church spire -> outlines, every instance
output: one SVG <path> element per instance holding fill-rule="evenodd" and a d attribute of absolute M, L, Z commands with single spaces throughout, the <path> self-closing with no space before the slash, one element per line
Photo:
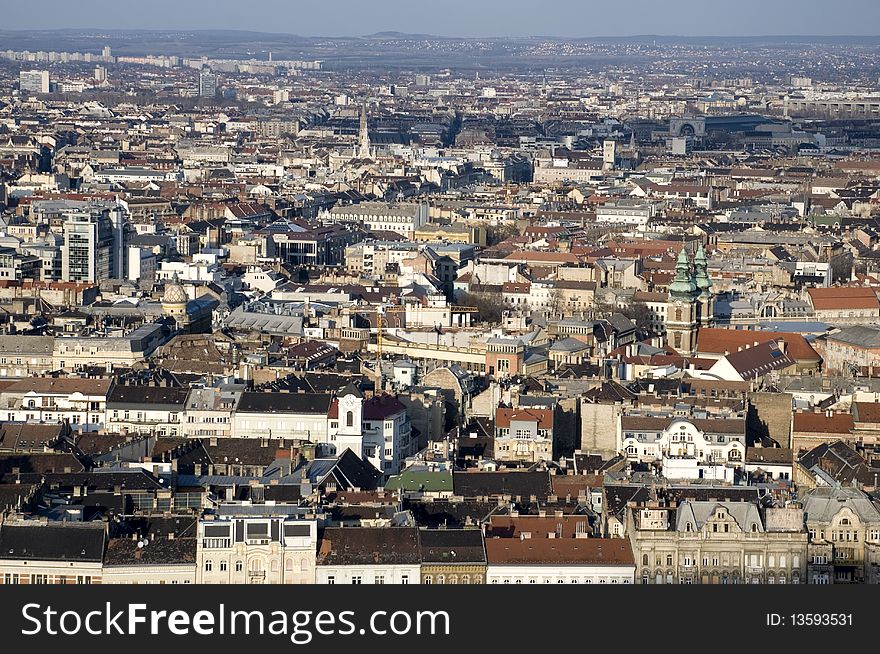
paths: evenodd
<path fill-rule="evenodd" d="M 698 292 L 697 287 L 691 274 L 691 268 L 689 259 L 686 251 L 683 247 L 679 254 L 676 266 L 675 277 L 669 287 L 669 294 L 672 299 L 690 302 L 694 301 Z"/>
<path fill-rule="evenodd" d="M 370 157 L 370 143 L 367 118 L 367 111 L 366 104 L 364 104 L 361 109 L 358 144 L 358 157 L 362 159 L 366 159 Z"/>
<path fill-rule="evenodd" d="M 699 292 L 700 298 L 709 298 L 712 294 L 712 286 L 708 274 L 708 263 L 705 251 L 701 243 L 694 257 L 694 278 L 695 284 Z"/>

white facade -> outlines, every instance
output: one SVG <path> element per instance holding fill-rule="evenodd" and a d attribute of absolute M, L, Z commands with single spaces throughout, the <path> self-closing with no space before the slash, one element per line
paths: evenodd
<path fill-rule="evenodd" d="M 226 517 L 213 520 L 200 520 L 198 534 L 196 583 L 205 584 L 313 584 L 315 580 L 315 563 L 317 547 L 317 521 L 275 517 Z"/>
<path fill-rule="evenodd" d="M 745 458 L 744 434 L 716 434 L 714 438 L 699 429 L 692 423 L 684 419 L 675 420 L 660 431 L 646 430 L 639 432 L 634 428 L 624 427 L 625 418 L 618 418 L 618 449 L 630 459 L 645 462 L 659 461 L 666 457 L 691 457 L 699 464 L 729 464 L 741 466 Z"/>
<path fill-rule="evenodd" d="M 318 565 L 316 569 L 316 584 L 332 584 L 354 585 L 365 584 L 420 584 L 420 564 L 409 564 L 395 565 L 382 563 L 371 565 Z"/>
<path fill-rule="evenodd" d="M 635 565 L 580 565 L 558 564 L 494 564 L 490 563 L 487 568 L 487 584 L 546 584 L 550 583 L 607 584 L 634 584 Z"/>

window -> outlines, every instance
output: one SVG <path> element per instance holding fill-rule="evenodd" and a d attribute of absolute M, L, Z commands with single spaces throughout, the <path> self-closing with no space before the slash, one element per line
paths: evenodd
<path fill-rule="evenodd" d="M 385 581 L 385 579 L 383 575 L 376 575 L 374 578 L 374 584 L 379 585 L 384 585 Z"/>
<path fill-rule="evenodd" d="M 328 575 L 327 580 L 327 584 L 330 585 L 335 585 L 335 576 L 333 575 Z"/>
<path fill-rule="evenodd" d="M 221 572 L 223 572 L 227 571 L 227 561 L 223 560 L 221 560 L 219 564 L 219 568 Z"/>
<path fill-rule="evenodd" d="M 346 415 L 346 426 L 349 427 L 353 427 L 354 421 L 354 415 L 352 411 L 348 411 Z"/>
<path fill-rule="evenodd" d="M 359 575 L 352 577 L 352 584 L 355 585 L 361 585 L 362 583 L 362 577 Z"/>
<path fill-rule="evenodd" d="M 235 562 L 235 571 L 238 572 L 242 572 L 243 568 L 243 564 L 240 560 Z"/>
<path fill-rule="evenodd" d="M 213 568 L 213 564 L 212 560 L 206 560 L 205 563 L 205 571 L 207 572 L 211 572 Z"/>

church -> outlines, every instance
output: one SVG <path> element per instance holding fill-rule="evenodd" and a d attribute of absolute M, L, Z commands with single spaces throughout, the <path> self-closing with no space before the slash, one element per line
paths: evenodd
<path fill-rule="evenodd" d="M 708 327 L 713 324 L 714 298 L 708 273 L 708 263 L 705 251 L 701 243 L 695 254 L 692 263 L 685 247 L 680 251 L 676 265 L 675 276 L 669 287 L 669 294 L 666 315 L 666 344 L 684 356 L 692 356 L 696 353 L 697 333 L 700 327 Z"/>

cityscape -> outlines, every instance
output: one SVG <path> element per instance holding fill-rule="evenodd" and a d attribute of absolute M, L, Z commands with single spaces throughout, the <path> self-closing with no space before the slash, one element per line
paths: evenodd
<path fill-rule="evenodd" d="M 189 29 L 0 29 L 0 585 L 93 584 L 608 584 L 613 585 L 878 584 L 880 570 L 880 36 L 725 36 L 459 37 L 386 30 L 358 37 Z"/>

